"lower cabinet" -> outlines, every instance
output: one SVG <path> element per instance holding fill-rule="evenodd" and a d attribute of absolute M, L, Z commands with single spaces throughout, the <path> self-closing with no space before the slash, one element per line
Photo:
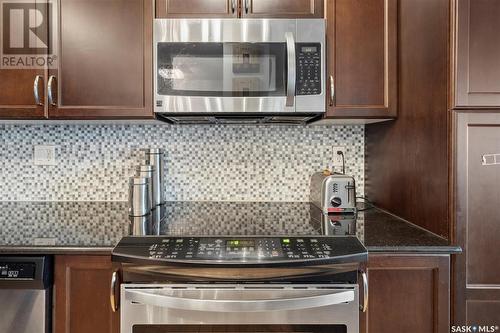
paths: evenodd
<path fill-rule="evenodd" d="M 450 261 L 448 255 L 423 256 L 417 255 L 369 255 L 367 271 L 369 279 L 369 294 L 368 311 L 361 314 L 360 321 L 361 332 L 368 333 L 385 333 L 394 332 L 417 333 L 450 333 Z"/>
<path fill-rule="evenodd" d="M 112 267 L 111 256 L 91 256 L 69 255 L 55 256 L 54 301 L 54 333 L 119 333 L 119 313 L 113 313 L 110 306 L 110 281 L 113 268 Z"/>

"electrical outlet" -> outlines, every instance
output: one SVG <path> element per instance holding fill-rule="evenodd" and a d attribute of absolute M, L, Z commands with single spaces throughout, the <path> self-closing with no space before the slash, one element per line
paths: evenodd
<path fill-rule="evenodd" d="M 34 148 L 34 153 L 33 157 L 34 165 L 57 165 L 56 155 L 55 151 L 57 146 L 53 145 L 35 145 Z"/>
<path fill-rule="evenodd" d="M 333 167 L 342 167 L 345 161 L 343 161 L 343 157 L 345 160 L 346 156 L 346 148 L 343 146 L 334 146 L 333 149 L 333 159 L 332 157 L 333 163 Z M 342 152 L 343 155 L 339 154 L 338 153 L 338 152 Z"/>

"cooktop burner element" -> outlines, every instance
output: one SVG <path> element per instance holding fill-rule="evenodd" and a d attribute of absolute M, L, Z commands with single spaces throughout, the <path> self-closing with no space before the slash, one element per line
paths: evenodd
<path fill-rule="evenodd" d="M 128 262 L 146 261 L 159 263 L 163 262 L 171 264 L 228 265 L 226 266 L 242 265 L 246 266 L 253 265 L 261 266 L 270 265 L 303 265 L 326 264 L 349 262 L 361 262 L 366 261 L 367 251 L 355 236 L 334 237 L 322 236 L 290 237 L 286 236 L 282 237 L 240 237 L 236 236 L 222 237 L 175 237 L 159 236 L 137 237 L 131 236 L 123 238 L 113 251 L 113 261 Z"/>

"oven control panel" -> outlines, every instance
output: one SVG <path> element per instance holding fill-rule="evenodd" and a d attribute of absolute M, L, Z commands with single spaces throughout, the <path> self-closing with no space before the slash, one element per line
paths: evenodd
<path fill-rule="evenodd" d="M 304 237 L 237 237 L 233 238 L 223 237 L 158 237 L 148 248 L 148 255 L 150 259 L 190 260 L 214 260 L 225 261 L 244 260 L 261 261 L 319 259 L 329 258 L 336 255 L 345 255 L 344 251 L 350 249 L 346 241 L 358 241 L 355 237 L 324 238 Z M 335 252 L 338 247 L 338 253 Z"/>
<path fill-rule="evenodd" d="M 297 77 L 296 84 L 296 95 L 317 95 L 322 93 L 321 85 L 321 44 L 317 43 L 296 43 L 296 73 Z"/>

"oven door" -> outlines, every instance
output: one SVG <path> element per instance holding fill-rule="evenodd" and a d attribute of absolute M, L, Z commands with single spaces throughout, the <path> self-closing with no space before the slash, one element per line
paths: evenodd
<path fill-rule="evenodd" d="M 358 285 L 271 285 L 267 284 L 257 285 L 195 285 L 191 284 L 179 285 L 165 285 L 123 284 L 121 288 L 121 333 L 132 333 L 223 332 L 272 332 L 357 333 L 359 324 Z"/>
<path fill-rule="evenodd" d="M 324 43 L 324 24 L 323 20 L 268 19 L 156 19 L 154 26 L 154 70 L 155 112 L 172 114 L 185 113 L 217 114 L 222 113 L 289 113 L 298 111 L 296 100 L 296 43 L 298 38 L 307 42 Z M 324 95 L 300 96 L 301 103 L 308 107 L 300 112 L 324 112 Z"/>

